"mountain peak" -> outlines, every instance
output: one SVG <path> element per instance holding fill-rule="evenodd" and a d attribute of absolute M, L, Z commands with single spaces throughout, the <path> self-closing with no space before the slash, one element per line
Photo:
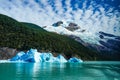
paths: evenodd
<path fill-rule="evenodd" d="M 56 27 L 61 26 L 62 23 L 63 25 L 63 21 L 59 21 L 57 22 L 52 24 L 52 26 Z"/>
<path fill-rule="evenodd" d="M 71 21 L 66 21 L 62 20 L 60 21 L 59 21 L 55 23 L 52 24 L 53 27 L 57 27 L 61 26 L 71 31 L 76 31 L 74 30 L 80 29 L 80 26 L 77 24 Z"/>

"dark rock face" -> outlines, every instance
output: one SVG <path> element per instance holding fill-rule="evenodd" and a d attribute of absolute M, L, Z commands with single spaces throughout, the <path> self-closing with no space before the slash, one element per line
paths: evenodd
<path fill-rule="evenodd" d="M 116 37 L 115 39 L 120 40 L 120 37 Z"/>
<path fill-rule="evenodd" d="M 114 35 L 110 34 L 100 31 L 99 33 L 102 35 L 110 37 L 116 37 Z"/>
<path fill-rule="evenodd" d="M 76 31 L 74 30 L 80 29 L 80 25 L 79 27 L 76 23 L 70 22 L 69 25 L 66 25 L 65 28 L 71 31 Z M 61 25 L 61 24 L 65 24 L 61 21 L 59 21 L 53 24 L 52 25 L 52 26 L 57 27 Z M 85 31 L 84 29 L 83 32 Z"/>
<path fill-rule="evenodd" d="M 76 30 L 80 28 L 76 23 L 69 23 L 68 27 L 65 28 L 69 30 L 72 31 Z"/>
<path fill-rule="evenodd" d="M 100 36 L 98 36 L 102 39 L 98 42 L 103 46 L 106 47 L 112 50 L 111 52 L 115 52 L 115 51 L 119 52 L 120 50 L 120 37 L 119 36 L 115 36 L 115 35 L 102 32 L 98 32 L 100 33 Z"/>
<path fill-rule="evenodd" d="M 8 59 L 14 56 L 15 56 L 18 51 L 15 49 L 10 48 L 6 47 L 2 47 L 1 49 L 0 47 L 0 59 Z"/>
<path fill-rule="evenodd" d="M 78 26 L 78 25 L 74 23 L 70 23 L 69 26 L 74 27 L 74 26 Z"/>
<path fill-rule="evenodd" d="M 99 36 L 102 40 L 104 37 L 103 35 L 99 35 Z"/>
<path fill-rule="evenodd" d="M 73 35 L 70 35 L 69 37 L 74 39 L 82 44 L 87 47 L 100 53 L 98 54 L 101 58 L 103 60 L 111 60 L 120 61 L 120 40 L 119 36 L 115 36 L 111 34 L 107 35 L 106 34 L 108 33 L 103 33 L 105 34 L 99 34 L 99 36 L 101 40 L 98 42 L 102 45 L 92 44 L 86 43 L 79 38 L 81 37 L 77 37 Z"/>
<path fill-rule="evenodd" d="M 102 39 L 98 42 L 102 45 L 97 45 L 101 48 L 98 48 L 101 53 L 101 55 L 106 56 L 104 57 L 110 58 L 116 60 L 120 60 L 120 36 L 116 36 L 112 34 L 110 34 L 103 32 L 99 32 L 99 37 Z"/>
<path fill-rule="evenodd" d="M 56 27 L 61 25 L 62 24 L 64 23 L 61 21 L 59 21 L 55 23 L 51 26 L 55 26 Z"/>

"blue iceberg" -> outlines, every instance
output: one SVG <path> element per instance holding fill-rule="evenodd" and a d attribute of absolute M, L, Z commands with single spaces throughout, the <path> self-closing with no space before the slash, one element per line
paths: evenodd
<path fill-rule="evenodd" d="M 47 52 L 49 53 L 41 53 L 36 50 L 38 49 L 30 49 L 30 50 L 25 53 L 26 52 L 19 52 L 17 55 L 10 59 L 10 61 L 18 61 L 31 62 L 55 62 L 59 63 L 72 62 L 82 62 L 82 60 L 74 57 L 69 59 L 68 61 L 61 55 L 59 55 L 56 57 L 53 56 L 52 53 Z"/>
<path fill-rule="evenodd" d="M 71 62 L 75 63 L 76 62 L 84 62 L 82 60 L 75 57 L 71 58 L 67 61 L 71 63 Z"/>
<path fill-rule="evenodd" d="M 9 60 L 14 61 L 18 61 L 23 60 L 22 56 L 26 53 L 23 52 L 19 52 L 16 56 Z"/>

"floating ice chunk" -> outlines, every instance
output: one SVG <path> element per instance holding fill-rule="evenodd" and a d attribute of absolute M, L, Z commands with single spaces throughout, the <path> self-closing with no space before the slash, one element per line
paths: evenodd
<path fill-rule="evenodd" d="M 75 57 L 71 58 L 67 61 L 71 63 L 71 62 L 75 63 L 76 62 L 80 63 L 78 62 L 84 62 L 82 60 Z"/>
<path fill-rule="evenodd" d="M 26 53 L 22 52 L 19 52 L 16 56 L 10 59 L 10 61 L 15 61 L 22 60 L 21 56 L 22 56 Z"/>
<path fill-rule="evenodd" d="M 19 52 L 16 56 L 9 60 L 12 61 L 22 61 L 35 62 L 34 57 L 34 53 L 38 51 L 35 49 L 30 49 L 27 53 L 21 52 Z"/>
<path fill-rule="evenodd" d="M 59 60 L 59 62 L 67 62 L 67 60 L 61 55 L 57 56 L 57 57 Z"/>
<path fill-rule="evenodd" d="M 39 57 L 40 59 L 39 54 L 37 51 L 37 49 L 31 49 L 26 53 L 27 54 L 23 56 L 27 58 L 24 58 L 25 61 L 32 62 L 40 62 L 40 61 Z"/>
<path fill-rule="evenodd" d="M 11 61 L 8 60 L 0 60 L 0 63 L 7 63 Z"/>
<path fill-rule="evenodd" d="M 33 53 L 37 52 L 37 49 L 29 49 L 31 50 L 27 51 L 27 54 L 35 54 Z"/>
<path fill-rule="evenodd" d="M 53 62 L 54 61 L 54 57 L 53 57 L 52 53 L 41 53 L 40 58 L 41 56 L 42 62 Z"/>
<path fill-rule="evenodd" d="M 31 49 L 25 53 L 24 52 L 20 52 L 14 57 L 9 60 L 12 61 L 19 61 L 32 62 L 56 62 L 60 63 L 65 62 L 82 62 L 82 60 L 78 59 L 74 57 L 75 58 L 71 58 L 67 61 L 62 55 L 59 55 L 56 57 L 53 56 L 52 53 L 41 53 L 37 52 L 37 49 Z"/>
<path fill-rule="evenodd" d="M 56 62 L 60 63 L 63 62 L 67 62 L 67 60 L 61 55 L 60 55 L 56 57 L 53 56 L 52 53 L 42 53 L 41 57 L 43 62 Z"/>
<path fill-rule="evenodd" d="M 40 53 L 36 51 L 34 54 L 34 58 L 35 62 L 42 62 L 42 60 L 40 56 L 41 54 Z"/>
<path fill-rule="evenodd" d="M 25 54 L 24 52 L 20 52 L 16 55 L 20 57 Z"/>

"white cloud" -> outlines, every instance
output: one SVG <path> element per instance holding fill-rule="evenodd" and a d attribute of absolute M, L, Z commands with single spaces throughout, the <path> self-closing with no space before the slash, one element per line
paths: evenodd
<path fill-rule="evenodd" d="M 61 0 L 55 0 L 55 11 L 58 11 L 58 14 L 61 15 L 64 13 L 64 8 L 63 10 Z"/>
<path fill-rule="evenodd" d="M 95 32 L 102 31 L 110 33 L 117 35 L 120 35 L 120 15 L 119 17 L 120 12 L 119 12 L 112 7 L 109 8 L 108 11 L 105 11 L 105 8 L 103 6 L 99 5 L 92 1 L 91 2 L 89 7 L 87 4 L 87 0 L 83 3 L 83 7 L 81 8 L 79 8 L 79 5 L 82 5 L 79 2 L 79 1 L 75 3 L 76 9 L 77 10 L 73 10 L 72 7 L 71 0 L 65 0 L 65 2 L 66 6 L 64 7 L 68 10 L 65 11 L 63 8 L 62 0 L 54 0 L 55 11 L 54 12 L 52 5 L 47 1 L 49 0 L 39 0 L 39 2 L 39 3 L 36 3 L 34 0 L 28 0 L 27 5 L 24 4 L 26 0 L 12 0 L 12 2 L 11 2 L 8 0 L 0 0 L 0 13 L 5 14 L 16 19 L 16 20 L 24 22 L 29 22 L 37 24 L 41 26 L 50 25 L 55 22 L 59 21 L 60 20 L 74 20 L 74 22 L 78 23 L 81 27 L 82 28 L 86 29 L 88 31 Z M 97 10 L 99 11 L 94 11 L 95 8 L 99 9 Z M 42 6 L 39 4 L 40 3 L 44 6 Z M 88 7 L 87 9 L 85 8 Z M 55 12 L 57 11 L 58 13 Z M 114 30 L 115 29 L 117 30 Z"/>

